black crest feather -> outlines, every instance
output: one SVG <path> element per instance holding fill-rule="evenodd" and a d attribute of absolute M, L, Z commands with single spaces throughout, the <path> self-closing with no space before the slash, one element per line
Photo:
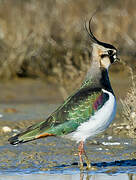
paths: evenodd
<path fill-rule="evenodd" d="M 111 49 L 115 49 L 116 51 L 116 49 L 113 45 L 99 41 L 94 35 L 92 32 L 91 25 L 92 20 L 97 11 L 96 10 L 94 14 L 93 12 L 93 14 L 89 21 L 89 29 L 87 28 L 86 21 L 85 22 L 85 28 L 89 36 L 93 42 L 107 48 Z"/>

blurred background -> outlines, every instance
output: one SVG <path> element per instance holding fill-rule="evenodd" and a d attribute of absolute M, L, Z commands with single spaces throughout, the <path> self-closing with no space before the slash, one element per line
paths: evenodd
<path fill-rule="evenodd" d="M 99 8 L 93 20 L 92 27 L 94 33 L 99 40 L 113 44 L 118 49 L 121 56 L 125 56 L 124 61 L 129 61 L 128 63 L 135 64 L 135 58 L 136 24 L 135 26 L 136 16 L 135 12 L 136 6 L 135 0 L 113 0 L 85 0 L 87 1 L 79 0 L 74 1 L 70 0 L 11 0 L 1 0 L 0 3 L 0 79 L 3 80 L 28 77 L 29 78 L 43 78 L 47 81 L 61 83 L 63 84 L 71 82 L 81 74 L 86 71 L 90 62 L 91 42 L 84 28 L 84 19 L 89 20 L 93 13 Z"/>
<path fill-rule="evenodd" d="M 60 76 L 62 75 L 66 78 L 73 78 L 75 71 L 75 74 L 79 73 L 88 63 L 90 45 L 91 43 L 84 28 L 84 19 L 89 20 L 96 9 L 100 8 L 93 19 L 93 23 L 92 25 L 94 34 L 101 40 L 115 45 L 119 50 L 120 54 L 135 57 L 135 43 L 136 37 L 135 28 L 136 30 L 135 23 L 136 18 L 135 11 L 136 5 L 134 0 L 127 1 L 127 0 L 114 1 L 110 0 L 85 0 L 87 1 L 79 0 L 76 1 L 68 0 L 13 0 L 1 0 L 0 3 L 0 79 L 12 79 L 16 77 L 32 77 L 30 78 L 43 77 L 50 79 L 51 77 Z"/>

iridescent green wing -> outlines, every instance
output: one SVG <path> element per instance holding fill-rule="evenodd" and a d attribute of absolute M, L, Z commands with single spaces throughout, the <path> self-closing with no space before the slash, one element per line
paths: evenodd
<path fill-rule="evenodd" d="M 88 88 L 85 88 L 81 89 L 71 97 L 61 106 L 50 116 L 43 122 L 39 124 L 39 134 L 46 133 L 57 135 L 65 135 L 72 132 L 76 130 L 81 123 L 88 121 L 90 117 L 94 115 L 95 112 L 101 108 L 108 99 L 109 98 L 108 94 L 103 93 L 103 91 L 99 88 L 90 89 Z"/>

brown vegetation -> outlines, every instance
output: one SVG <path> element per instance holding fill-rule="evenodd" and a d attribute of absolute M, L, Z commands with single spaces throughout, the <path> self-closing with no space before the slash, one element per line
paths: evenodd
<path fill-rule="evenodd" d="M 128 130 L 127 131 L 127 135 L 129 135 L 129 136 L 134 138 L 136 134 L 136 77 L 133 72 L 132 68 L 129 68 L 131 73 L 131 79 L 132 85 L 126 96 L 127 97 L 123 100 L 121 100 L 122 106 L 122 117 L 124 121 L 125 125 L 125 128 L 126 126 Z"/>
<path fill-rule="evenodd" d="M 45 77 L 49 80 L 54 80 L 54 75 L 58 82 L 63 84 L 76 78 L 82 79 L 81 73 L 82 71 L 86 72 L 88 67 L 90 55 L 90 41 L 84 29 L 84 19 L 89 19 L 97 8 L 100 8 L 93 20 L 93 31 L 98 38 L 99 39 L 115 45 L 119 49 L 121 54 L 135 56 L 135 48 L 136 32 L 135 34 L 136 27 L 135 22 L 136 18 L 135 14 L 136 4 L 134 0 L 123 0 L 119 1 L 105 0 L 85 0 L 87 1 L 79 0 L 74 1 L 70 0 L 28 0 L 1 0 L 0 3 L 0 78 L 7 78 L 5 79 L 13 78 L 17 76 L 22 77 Z M 61 82 L 64 80 L 65 78 L 65 82 Z"/>

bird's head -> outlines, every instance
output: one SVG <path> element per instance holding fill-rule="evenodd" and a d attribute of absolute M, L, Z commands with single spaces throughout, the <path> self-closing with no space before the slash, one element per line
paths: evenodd
<path fill-rule="evenodd" d="M 89 29 L 88 31 L 87 27 L 85 23 L 85 27 L 90 37 L 93 42 L 93 48 L 92 55 L 99 65 L 99 67 L 101 67 L 107 69 L 108 69 L 111 64 L 117 61 L 119 61 L 119 60 L 117 56 L 117 50 L 113 45 L 102 42 L 97 39 L 96 38 L 93 34 L 91 28 L 91 23 L 92 17 L 89 22 Z"/>

